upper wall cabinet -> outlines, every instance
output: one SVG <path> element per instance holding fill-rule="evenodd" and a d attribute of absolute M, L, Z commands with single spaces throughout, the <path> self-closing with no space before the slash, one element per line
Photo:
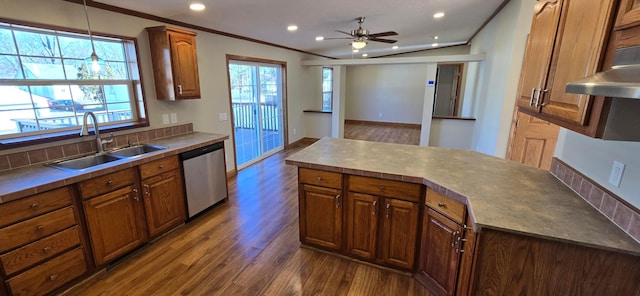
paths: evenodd
<path fill-rule="evenodd" d="M 533 22 L 528 40 L 520 83 L 517 103 L 520 110 L 564 127 L 586 134 L 593 130 L 591 136 L 595 136 L 595 127 L 589 126 L 598 124 L 598 120 L 590 120 L 592 113 L 601 113 L 602 104 L 593 104 L 593 98 L 587 95 L 571 94 L 565 93 L 566 83 L 594 74 L 601 69 L 607 48 L 607 43 L 615 12 L 614 5 L 617 0 L 539 0 L 535 7 Z"/>
<path fill-rule="evenodd" d="M 157 99 L 164 100 L 196 99 L 200 98 L 200 90 L 198 68 L 196 50 L 196 33 L 176 28 L 164 26 L 146 28 L 149 38 Z"/>
<path fill-rule="evenodd" d="M 616 29 L 623 29 L 635 26 L 640 25 L 640 0 L 622 0 L 621 2 L 619 14 L 617 18 L 616 25 Z"/>

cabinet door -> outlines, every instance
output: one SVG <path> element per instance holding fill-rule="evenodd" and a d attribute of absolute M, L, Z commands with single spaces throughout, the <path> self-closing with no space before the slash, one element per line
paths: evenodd
<path fill-rule="evenodd" d="M 171 228 L 184 223 L 186 218 L 185 207 L 185 202 L 183 192 L 183 185 L 181 174 L 177 169 L 142 181 L 147 226 L 149 237 L 153 237 Z"/>
<path fill-rule="evenodd" d="M 426 285 L 433 291 L 435 295 L 454 295 L 460 259 L 460 254 L 456 247 L 456 241 L 463 232 L 462 227 L 458 224 L 441 215 L 429 208 L 425 207 L 425 214 L 424 218 L 420 257 L 418 271 L 418 276 L 426 281 Z"/>
<path fill-rule="evenodd" d="M 146 238 L 144 222 L 144 212 L 138 196 L 137 188 L 133 186 L 129 186 L 88 200 L 83 202 L 89 233 L 92 248 L 96 265 L 101 265 L 119 257 L 134 249 L 145 242 Z"/>
<path fill-rule="evenodd" d="M 640 0 L 622 0 L 620 6 L 616 24 L 616 29 L 621 29 L 628 28 L 634 26 L 640 25 Z"/>
<path fill-rule="evenodd" d="M 563 0 L 538 0 L 535 8 L 533 21 L 527 43 L 520 80 L 519 93 L 517 103 L 521 108 L 534 109 L 538 111 L 539 107 L 535 105 L 535 97 L 540 94 L 538 90 L 544 90 L 545 86 L 545 82 L 550 69 L 553 49 L 558 27 Z"/>
<path fill-rule="evenodd" d="M 309 244 L 333 250 L 339 250 L 342 246 L 342 199 L 340 190 L 309 185 L 301 184 L 299 190 L 300 197 L 299 210 L 300 215 L 299 220 L 300 226 L 300 238 L 303 243 Z"/>
<path fill-rule="evenodd" d="M 378 224 L 378 202 L 379 198 L 376 196 L 358 193 L 349 192 L 347 199 L 347 222 L 346 226 L 347 238 L 347 253 L 354 256 L 371 260 L 376 258 L 376 248 Z"/>
<path fill-rule="evenodd" d="M 416 203 L 401 200 L 385 198 L 383 212 L 384 216 L 381 221 L 382 231 L 380 242 L 381 249 L 379 258 L 384 263 L 410 270 L 414 268 L 415 255 L 416 251 L 418 222 L 420 206 Z"/>
<path fill-rule="evenodd" d="M 171 61 L 173 70 L 174 82 L 176 97 L 183 98 L 200 98 L 200 91 L 198 70 L 196 50 L 196 36 L 173 32 L 168 32 L 171 51 Z"/>
<path fill-rule="evenodd" d="M 561 30 L 556 39 L 554 58 L 554 67 L 547 83 L 548 92 L 542 94 L 541 102 L 543 102 L 542 113 L 570 122 L 582 125 L 586 123 L 588 108 L 590 104 L 591 97 L 587 95 L 565 93 L 565 87 L 567 83 L 595 74 L 600 69 L 607 43 L 608 33 L 610 29 L 613 16 L 614 0 L 602 0 L 598 1 L 586 0 L 572 0 L 566 2 L 563 11 Z"/>

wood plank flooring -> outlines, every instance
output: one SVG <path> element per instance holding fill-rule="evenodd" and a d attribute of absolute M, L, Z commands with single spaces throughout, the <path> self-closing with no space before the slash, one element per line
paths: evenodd
<path fill-rule="evenodd" d="M 229 201 L 220 205 L 197 219 L 174 230 L 161 239 L 143 248 L 119 264 L 66 291 L 65 295 L 313 295 L 429 295 L 426 289 L 411 277 L 321 252 L 300 247 L 298 232 L 298 212 L 296 167 L 284 165 L 284 158 L 304 147 L 298 146 L 279 153 L 240 171 L 229 183 Z"/>
<path fill-rule="evenodd" d="M 378 142 L 385 142 L 402 144 L 419 145 L 420 141 L 420 125 L 400 124 L 377 122 L 361 121 L 345 120 L 344 129 L 344 138 Z"/>

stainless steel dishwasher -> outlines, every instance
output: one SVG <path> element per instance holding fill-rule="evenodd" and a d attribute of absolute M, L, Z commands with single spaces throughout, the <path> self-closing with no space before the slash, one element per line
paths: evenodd
<path fill-rule="evenodd" d="M 224 147 L 224 141 L 179 154 L 182 161 L 186 192 L 188 215 L 191 218 L 221 201 L 226 199 L 228 195 L 226 179 L 226 171 Z"/>

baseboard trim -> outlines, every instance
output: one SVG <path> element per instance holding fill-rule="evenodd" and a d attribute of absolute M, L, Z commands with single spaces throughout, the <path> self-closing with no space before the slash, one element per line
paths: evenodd
<path fill-rule="evenodd" d="M 285 149 L 287 149 L 300 146 L 307 146 L 312 144 L 319 140 L 319 138 L 315 138 L 305 137 L 294 142 L 287 145 L 286 145 Z"/>
<path fill-rule="evenodd" d="M 361 124 L 370 125 L 387 126 L 394 127 L 415 128 L 421 128 L 421 124 L 396 123 L 394 122 L 378 122 L 374 121 L 352 120 L 345 120 L 345 124 Z"/>

